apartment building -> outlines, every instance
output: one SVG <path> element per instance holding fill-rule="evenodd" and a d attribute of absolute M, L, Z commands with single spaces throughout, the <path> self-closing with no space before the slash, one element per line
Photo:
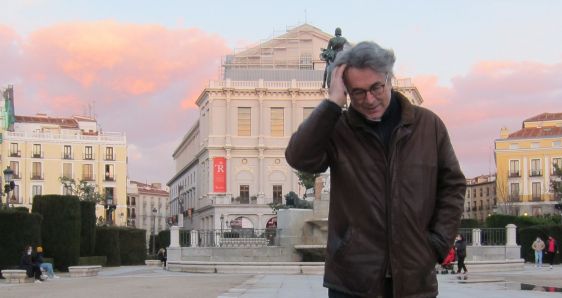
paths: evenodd
<path fill-rule="evenodd" d="M 495 155 L 497 170 L 497 177 L 496 184 L 498 200 L 498 208 L 503 212 L 518 215 L 541 215 L 555 212 L 554 207 L 556 201 L 550 188 L 551 180 L 561 178 L 554 175 L 554 165 L 562 166 L 562 113 L 543 113 L 523 121 L 522 128 L 515 132 L 511 133 L 505 128 L 501 129 L 500 138 L 495 141 Z"/>
<path fill-rule="evenodd" d="M 126 202 L 127 155 L 126 137 L 123 133 L 101 132 L 95 118 L 88 116 L 55 117 L 44 114 L 37 114 L 32 116 L 14 115 L 14 106 L 13 90 L 11 86 L 3 90 L 3 103 L 1 113 L 1 160 L 0 165 L 2 169 L 10 167 L 14 174 L 15 189 L 10 193 L 9 202 L 15 206 L 24 206 L 30 208 L 35 195 L 50 194 L 69 194 L 68 190 L 64 188 L 59 179 L 61 177 L 68 177 L 77 181 L 82 180 L 97 186 L 97 190 L 104 195 L 105 201 L 97 205 L 96 216 L 106 218 L 111 213 L 111 222 L 125 226 Z M 115 206 L 115 210 L 109 213 L 106 207 L 108 202 Z"/>
<path fill-rule="evenodd" d="M 463 213 L 463 219 L 474 219 L 481 222 L 485 220 L 487 216 L 494 215 L 496 203 L 496 184 L 494 175 L 482 175 L 474 178 L 467 179 L 467 185 L 465 197 L 465 210 Z"/>
<path fill-rule="evenodd" d="M 162 188 L 161 183 L 155 183 L 149 184 L 136 181 L 130 181 L 127 186 L 127 226 L 133 227 L 146 230 L 146 240 L 148 245 L 150 236 L 168 228 L 168 226 L 172 223 L 169 217 L 169 192 Z"/>
<path fill-rule="evenodd" d="M 199 109 L 199 119 L 184 137 L 173 153 L 176 169 L 176 173 L 167 184 L 170 188 L 170 205 L 171 215 L 176 216 L 184 227 L 190 229 L 213 229 L 238 227 L 262 229 L 274 225 L 276 217 L 268 203 L 284 203 L 284 195 L 293 190 L 302 197 L 305 191 L 299 184 L 295 171 L 285 162 L 284 151 L 291 135 L 321 101 L 327 97 L 327 90 L 321 87 L 325 63 L 319 59 L 321 48 L 325 48 L 332 36 L 309 24 L 304 24 L 263 42 L 254 47 L 236 52 L 223 60 L 222 80 L 212 81 L 201 93 L 196 102 Z M 402 92 L 415 104 L 421 104 L 423 99 L 409 79 L 393 80 L 394 89 Z"/>

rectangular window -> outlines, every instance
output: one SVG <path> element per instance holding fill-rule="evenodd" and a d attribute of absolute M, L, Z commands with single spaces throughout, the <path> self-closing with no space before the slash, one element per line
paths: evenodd
<path fill-rule="evenodd" d="M 519 160 L 510 160 L 509 176 L 512 177 L 518 177 L 520 176 L 519 169 Z"/>
<path fill-rule="evenodd" d="M 517 143 L 513 143 L 509 145 L 509 149 L 510 149 L 514 150 L 519 148 L 518 144 Z"/>
<path fill-rule="evenodd" d="M 85 147 L 84 158 L 86 160 L 92 160 L 93 158 L 93 150 L 92 146 L 87 146 Z"/>
<path fill-rule="evenodd" d="M 38 195 L 42 195 L 42 186 L 40 185 L 33 185 L 32 188 L 32 197 L 30 203 L 33 203 L 33 199 Z"/>
<path fill-rule="evenodd" d="M 106 147 L 105 158 L 105 160 L 111 161 L 116 159 L 114 157 L 113 147 Z"/>
<path fill-rule="evenodd" d="M 32 157 L 35 158 L 41 158 L 42 156 L 41 148 L 41 144 L 33 144 L 33 148 Z"/>
<path fill-rule="evenodd" d="M 12 193 L 10 195 L 10 202 L 14 204 L 21 204 L 22 202 L 21 197 L 20 199 L 19 189 L 20 189 L 19 185 L 15 185 L 13 191 L 12 189 Z"/>
<path fill-rule="evenodd" d="M 114 181 L 114 165 L 108 164 L 106 164 L 105 167 L 105 181 Z"/>
<path fill-rule="evenodd" d="M 539 159 L 532 159 L 531 162 L 531 171 L 530 176 L 541 176 L 542 174 L 540 161 L 542 161 Z"/>
<path fill-rule="evenodd" d="M 251 108 L 247 107 L 238 107 L 238 135 L 241 136 L 250 136 L 251 134 Z"/>
<path fill-rule="evenodd" d="M 284 136 L 284 108 L 271 108 L 271 136 L 277 137 L 281 137 Z"/>
<path fill-rule="evenodd" d="M 240 185 L 240 203 L 243 204 L 249 204 L 249 185 Z"/>
<path fill-rule="evenodd" d="M 282 185 L 273 185 L 273 203 L 276 204 L 282 204 Z"/>
<path fill-rule="evenodd" d="M 21 157 L 19 149 L 19 144 L 17 143 L 10 143 L 10 157 Z"/>
<path fill-rule="evenodd" d="M 64 163 L 63 166 L 63 177 L 69 178 L 73 178 L 72 168 L 72 164 L 70 163 Z"/>
<path fill-rule="evenodd" d="M 479 192 L 480 197 L 483 197 L 483 188 L 481 188 L 480 187 Z"/>
<path fill-rule="evenodd" d="M 489 187 L 486 187 L 486 196 L 490 196 L 490 191 Z"/>
<path fill-rule="evenodd" d="M 553 158 L 552 161 L 552 175 L 556 175 L 556 166 L 561 172 L 562 170 L 562 158 Z"/>
<path fill-rule="evenodd" d="M 63 154 L 63 159 L 73 159 L 72 154 L 72 147 L 69 145 L 64 145 Z"/>
<path fill-rule="evenodd" d="M 541 183 L 539 182 L 533 182 L 532 185 L 532 200 L 535 201 L 540 201 L 541 199 Z"/>
<path fill-rule="evenodd" d="M 314 109 L 313 107 L 304 107 L 303 110 L 303 121 L 307 119 L 310 115 Z"/>
<path fill-rule="evenodd" d="M 91 164 L 84 164 L 82 167 L 82 180 L 90 181 L 94 180 L 93 177 L 93 165 Z"/>
<path fill-rule="evenodd" d="M 519 188 L 519 183 L 511 183 L 510 195 L 512 203 L 514 201 L 519 201 L 519 193 L 520 195 Z"/>
<path fill-rule="evenodd" d="M 32 177 L 30 177 L 34 180 L 38 180 L 42 179 L 42 166 L 40 162 L 33 162 L 32 165 Z"/>
<path fill-rule="evenodd" d="M 13 172 L 13 179 L 18 179 L 20 178 L 19 163 L 18 161 L 10 161 L 10 168 Z"/>
<path fill-rule="evenodd" d="M 472 197 L 469 195 L 471 194 L 470 189 L 467 189 L 466 193 L 466 197 L 468 198 Z"/>

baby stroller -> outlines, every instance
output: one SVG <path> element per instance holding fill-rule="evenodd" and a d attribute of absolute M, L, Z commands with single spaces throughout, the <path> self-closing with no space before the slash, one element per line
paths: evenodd
<path fill-rule="evenodd" d="M 449 272 L 450 270 L 452 275 L 453 274 L 455 273 L 454 268 L 453 269 L 456 256 L 454 247 L 452 248 L 451 248 L 448 254 L 445 258 L 441 264 L 439 272 L 442 274 L 449 274 Z"/>

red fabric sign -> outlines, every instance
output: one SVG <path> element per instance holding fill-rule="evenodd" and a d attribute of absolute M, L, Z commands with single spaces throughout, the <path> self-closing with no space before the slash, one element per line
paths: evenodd
<path fill-rule="evenodd" d="M 213 186 L 214 192 L 226 192 L 226 159 L 223 157 L 215 157 L 213 161 L 213 175 L 214 173 L 213 180 L 214 184 Z"/>

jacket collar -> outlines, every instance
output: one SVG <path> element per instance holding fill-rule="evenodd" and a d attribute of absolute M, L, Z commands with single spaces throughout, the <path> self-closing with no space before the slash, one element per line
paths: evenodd
<path fill-rule="evenodd" d="M 414 107 L 406 97 L 401 93 L 392 89 L 391 97 L 391 101 L 398 101 L 401 107 L 401 111 L 402 111 L 400 124 L 405 126 L 413 124 L 415 114 Z M 350 106 L 347 113 L 350 125 L 357 128 L 363 128 L 366 126 L 366 122 L 364 120 L 364 116 Z"/>

